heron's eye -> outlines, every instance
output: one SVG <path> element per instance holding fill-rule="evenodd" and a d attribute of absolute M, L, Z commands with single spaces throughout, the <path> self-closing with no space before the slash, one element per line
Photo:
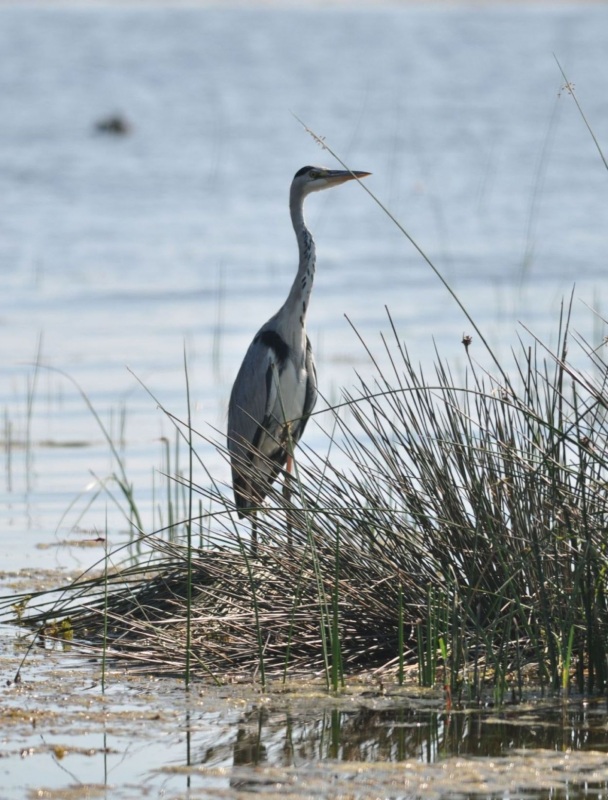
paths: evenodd
<path fill-rule="evenodd" d="M 309 173 L 310 178 L 314 180 L 320 177 L 320 174 L 318 170 L 312 169 Z"/>

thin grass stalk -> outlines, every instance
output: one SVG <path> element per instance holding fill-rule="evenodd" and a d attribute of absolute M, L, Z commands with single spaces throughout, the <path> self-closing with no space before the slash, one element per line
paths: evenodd
<path fill-rule="evenodd" d="M 445 638 L 441 634 L 438 638 L 438 648 L 441 655 L 443 668 L 443 686 L 448 706 L 451 707 L 451 691 L 452 681 L 451 676 L 448 678 L 449 668 L 449 663 L 448 650 Z"/>
<path fill-rule="evenodd" d="M 175 511 L 173 503 L 172 494 L 171 463 L 171 445 L 168 437 L 162 437 L 165 450 L 165 459 L 166 463 L 165 478 L 166 510 L 166 522 L 164 527 L 170 532 L 173 529 L 175 516 Z"/>
<path fill-rule="evenodd" d="M 108 645 L 108 602 L 109 598 L 108 591 L 108 536 L 107 509 L 106 511 L 106 518 L 104 544 L 104 585 L 103 608 L 103 622 L 101 672 L 101 687 L 102 695 L 105 694 L 106 682 L 107 649 Z"/>
<path fill-rule="evenodd" d="M 32 471 L 31 463 L 32 459 L 32 452 L 31 433 L 33 414 L 34 401 L 37 387 L 39 372 L 41 365 L 43 335 L 39 333 L 33 372 L 32 379 L 28 383 L 26 417 L 25 446 L 27 486 L 29 491 Z"/>
<path fill-rule="evenodd" d="M 573 99 L 584 123 L 597 149 L 604 166 L 608 169 L 608 162 L 602 150 L 598 140 L 592 128 L 585 115 L 574 90 L 574 86 L 568 79 L 557 57 L 554 55 L 556 62 L 564 80 L 566 81 L 564 88 Z"/>
<path fill-rule="evenodd" d="M 289 620 L 285 653 L 283 665 L 282 680 L 284 684 L 286 683 L 291 651 L 295 628 L 295 624 L 296 610 L 299 606 L 301 597 L 301 587 L 302 573 L 300 569 L 294 593 Z"/>
<path fill-rule="evenodd" d="M 336 530 L 335 557 L 335 570 L 332 603 L 331 647 L 332 651 L 331 670 L 331 683 L 333 692 L 337 692 L 340 686 L 344 687 L 344 679 L 340 641 L 339 618 L 339 598 L 340 588 L 339 584 L 340 570 L 340 530 L 338 526 Z"/>
<path fill-rule="evenodd" d="M 264 652 L 264 644 L 262 632 L 261 618 L 258 601 L 256 585 L 251 565 L 251 561 L 241 540 L 239 538 L 239 544 L 241 552 L 247 572 L 249 585 L 251 592 L 251 598 L 253 606 L 257 647 L 257 661 L 262 689 L 265 691 L 267 686 L 266 679 Z"/>
<path fill-rule="evenodd" d="M 6 462 L 6 489 L 9 494 L 12 493 L 12 468 L 13 426 L 9 416 L 8 408 L 5 406 L 4 413 L 4 439 Z"/>
<path fill-rule="evenodd" d="M 399 583 L 398 602 L 398 684 L 403 687 L 404 679 L 404 647 L 405 643 L 404 638 L 404 607 L 403 586 L 401 582 Z"/>
<path fill-rule="evenodd" d="M 174 464 L 171 475 L 168 469 L 168 481 L 172 483 L 174 494 L 173 504 L 175 519 L 179 519 L 182 515 L 180 512 L 180 489 L 183 485 L 179 478 L 181 476 L 180 467 L 180 431 L 174 431 Z M 175 541 L 178 534 L 177 526 L 172 532 L 172 539 Z M 186 437 L 190 437 L 186 426 Z M 185 391 L 188 391 L 187 386 Z M 186 402 L 188 403 L 188 398 Z"/>
<path fill-rule="evenodd" d="M 509 379 L 497 357 L 477 324 L 455 291 L 419 244 L 415 240 L 384 204 L 380 200 L 360 179 L 356 177 L 357 181 L 378 206 L 416 250 L 436 276 L 463 313 L 479 337 L 506 385 L 510 387 Z M 296 119 L 321 148 L 329 152 L 341 165 L 345 169 L 353 174 L 351 170 L 335 151 L 328 145 L 324 137 L 319 136 L 294 114 Z"/>
<path fill-rule="evenodd" d="M 588 461 L 584 445 L 586 438 L 580 424 L 580 417 L 577 413 L 576 417 L 577 431 L 577 437 L 580 444 L 579 449 L 579 464 L 578 487 L 580 491 L 581 511 L 583 515 L 584 539 L 585 544 L 584 551 L 587 557 L 581 560 L 582 569 L 579 571 L 576 564 L 577 558 L 580 548 L 578 537 L 571 536 L 570 541 L 575 561 L 575 575 L 578 574 L 580 594 L 585 612 L 586 622 L 585 626 L 586 634 L 587 670 L 587 685 L 589 692 L 593 692 L 595 681 L 595 669 L 592 600 L 593 595 L 589 556 L 591 545 L 586 510 L 587 506 L 586 497 L 586 468 Z M 578 410 L 579 404 L 577 388 L 575 383 L 572 388 L 574 405 Z M 562 670 L 561 683 L 563 691 L 564 676 Z M 571 623 L 568 637 L 573 628 Z"/>
<path fill-rule="evenodd" d="M 435 683 L 435 669 L 436 661 L 435 652 L 436 630 L 433 587 L 429 587 L 427 591 L 427 597 L 426 618 L 424 626 L 418 623 L 418 639 L 419 681 L 421 686 L 426 687 L 432 687 Z"/>
<path fill-rule="evenodd" d="M 46 369 L 57 373 L 68 380 L 77 390 L 102 433 L 118 466 L 118 473 L 114 473 L 112 477 L 119 487 L 128 507 L 128 513 L 132 518 L 131 523 L 136 529 L 139 534 L 143 533 L 144 529 L 133 491 L 127 476 L 124 460 L 121 456 L 116 445 L 98 413 L 87 395 L 75 379 L 63 370 L 45 365 Z"/>
<path fill-rule="evenodd" d="M 516 698 L 519 703 L 523 700 L 523 691 L 524 683 L 522 657 L 522 645 L 520 635 L 520 628 L 517 617 L 514 618 L 514 626 L 516 638 L 515 640 L 516 654 L 516 662 L 515 669 L 517 680 L 517 694 Z"/>
<path fill-rule="evenodd" d="M 571 625 L 569 630 L 567 643 L 563 651 L 561 683 L 562 692 L 564 696 L 568 695 L 570 683 L 570 673 L 574 640 L 575 629 L 573 625 Z"/>
<path fill-rule="evenodd" d="M 188 504 L 186 528 L 187 544 L 187 568 L 186 591 L 186 637 L 185 660 L 185 688 L 189 689 L 191 677 L 192 624 L 192 601 L 193 597 L 192 576 L 192 524 L 193 502 L 193 453 L 191 409 L 189 376 L 186 349 L 184 343 L 184 367 L 186 390 L 187 416 L 188 456 Z"/>

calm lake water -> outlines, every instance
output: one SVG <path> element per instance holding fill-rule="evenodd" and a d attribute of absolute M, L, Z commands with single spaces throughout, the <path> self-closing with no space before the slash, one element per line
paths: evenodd
<path fill-rule="evenodd" d="M 125 539 L 124 501 L 111 478 L 118 468 L 99 422 L 118 445 L 146 527 L 157 527 L 167 465 L 164 440 L 175 441 L 173 426 L 158 403 L 180 418 L 186 417 L 185 352 L 195 427 L 207 438 L 223 440 L 229 389 L 251 336 L 285 300 L 298 259 L 286 202 L 293 173 L 305 163 L 338 165 L 302 128 L 297 115 L 352 167 L 374 173 L 365 183 L 393 213 L 454 288 L 497 354 L 507 363 L 526 325 L 545 342 L 554 342 L 560 303 L 574 285 L 573 328 L 592 344 L 601 344 L 607 328 L 600 315 L 606 306 L 608 174 L 555 61 L 560 60 L 599 142 L 608 153 L 608 8 L 598 5 L 447 7 L 438 5 L 379 8 L 371 5 L 357 10 L 153 8 L 0 5 L 0 438 L 4 444 L 0 483 L 0 569 L 73 569 L 88 565 L 103 554 L 100 550 L 66 545 L 106 536 L 113 547 Z M 382 353 L 381 334 L 391 335 L 385 305 L 414 360 L 431 375 L 436 346 L 457 375 L 465 366 L 461 337 L 472 327 L 427 264 L 361 186 L 351 184 L 309 199 L 307 219 L 318 243 L 318 273 L 307 325 L 316 352 L 321 392 L 331 402 L 374 370 L 345 315 L 377 354 Z M 221 483 L 229 478 L 226 463 L 211 443 L 196 444 L 206 469 Z M 324 452 L 330 420 L 319 415 L 306 431 L 306 443 Z M 100 132 L 97 123 L 117 114 L 129 123 L 125 136 Z M 475 333 L 471 355 L 490 364 Z M 209 480 L 198 468 L 196 482 Z"/>
<path fill-rule="evenodd" d="M 175 440 L 172 425 L 139 381 L 173 414 L 186 418 L 184 350 L 187 354 L 194 426 L 205 436 L 222 439 L 231 382 L 253 333 L 283 302 L 296 269 L 296 249 L 286 204 L 293 173 L 305 163 L 336 164 L 296 122 L 295 113 L 353 167 L 374 172 L 365 184 L 386 204 L 451 283 L 495 350 L 507 360 L 524 323 L 545 341 L 555 340 L 557 309 L 575 282 L 574 325 L 589 341 L 601 341 L 605 327 L 583 304 L 601 309 L 605 298 L 608 175 L 555 62 L 558 57 L 601 144 L 608 124 L 608 8 L 583 6 L 466 8 L 416 7 L 347 10 L 222 10 L 158 7 L 31 8 L 0 6 L 0 348 L 0 404 L 5 452 L 0 498 L 0 559 L 9 568 L 87 563 L 91 553 L 52 546 L 61 541 L 106 535 L 117 544 L 125 527 L 115 485 L 106 482 L 117 466 L 83 393 L 122 450 L 145 526 L 158 525 L 153 509 L 165 467 L 163 437 Z M 330 402 L 373 370 L 345 315 L 374 350 L 381 353 L 380 332 L 388 333 L 386 305 L 414 360 L 432 372 L 434 342 L 456 371 L 463 365 L 462 334 L 472 328 L 419 254 L 360 186 L 351 184 L 309 199 L 308 220 L 318 243 L 318 272 L 308 323 L 317 358 L 321 391 Z M 229 475 L 223 458 L 202 442 L 196 447 L 209 472 L 221 482 Z M 131 130 L 123 136 L 97 132 L 98 121 L 122 114 Z M 311 423 L 305 442 L 324 451 L 327 435 Z M 472 354 L 486 360 L 478 339 Z"/>

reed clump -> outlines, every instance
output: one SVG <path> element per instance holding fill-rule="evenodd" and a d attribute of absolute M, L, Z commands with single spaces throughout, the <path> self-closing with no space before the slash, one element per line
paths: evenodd
<path fill-rule="evenodd" d="M 607 373 L 601 350 L 576 341 L 577 367 L 570 361 L 567 316 L 562 316 L 553 352 L 533 339 L 516 354 L 511 378 L 500 368 L 496 377 L 473 361 L 471 340 L 463 341 L 467 363 L 458 380 L 438 356 L 431 379 L 414 364 L 394 329 L 383 345 L 391 371 L 377 367 L 373 382 L 363 380 L 336 409 L 331 458 L 300 450 L 296 459 L 293 499 L 287 509 L 279 485 L 272 490 L 267 511 L 259 515 L 257 556 L 251 557 L 246 527 L 237 522 L 228 487 L 200 487 L 181 477 L 189 498 L 184 508 L 199 509 L 195 526 L 207 533 L 198 543 L 159 533 L 138 539 L 136 555 L 124 566 L 32 598 L 19 611 L 18 623 L 32 625 L 48 637 L 50 620 L 69 618 L 73 644 L 161 673 L 183 674 L 219 679 L 320 674 L 336 690 L 350 674 L 371 669 L 403 681 L 411 672 L 424 685 L 444 684 L 452 697 L 479 698 L 491 688 L 497 701 L 521 695 L 530 682 L 547 690 L 605 691 L 608 680 L 607 521 Z M 185 438 L 194 454 L 197 442 L 189 427 Z M 194 529 L 184 518 L 172 526 L 179 531 Z M 15 597 L 3 614 L 14 616 Z"/>

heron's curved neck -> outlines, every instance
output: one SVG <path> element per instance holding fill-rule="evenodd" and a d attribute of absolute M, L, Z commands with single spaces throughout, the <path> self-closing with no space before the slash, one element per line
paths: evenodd
<path fill-rule="evenodd" d="M 299 267 L 284 307 L 285 312 L 298 318 L 303 329 L 309 301 L 313 286 L 316 262 L 316 252 L 314 240 L 305 223 L 303 212 L 303 199 L 291 197 L 290 202 L 291 219 L 297 240 L 299 253 Z"/>

